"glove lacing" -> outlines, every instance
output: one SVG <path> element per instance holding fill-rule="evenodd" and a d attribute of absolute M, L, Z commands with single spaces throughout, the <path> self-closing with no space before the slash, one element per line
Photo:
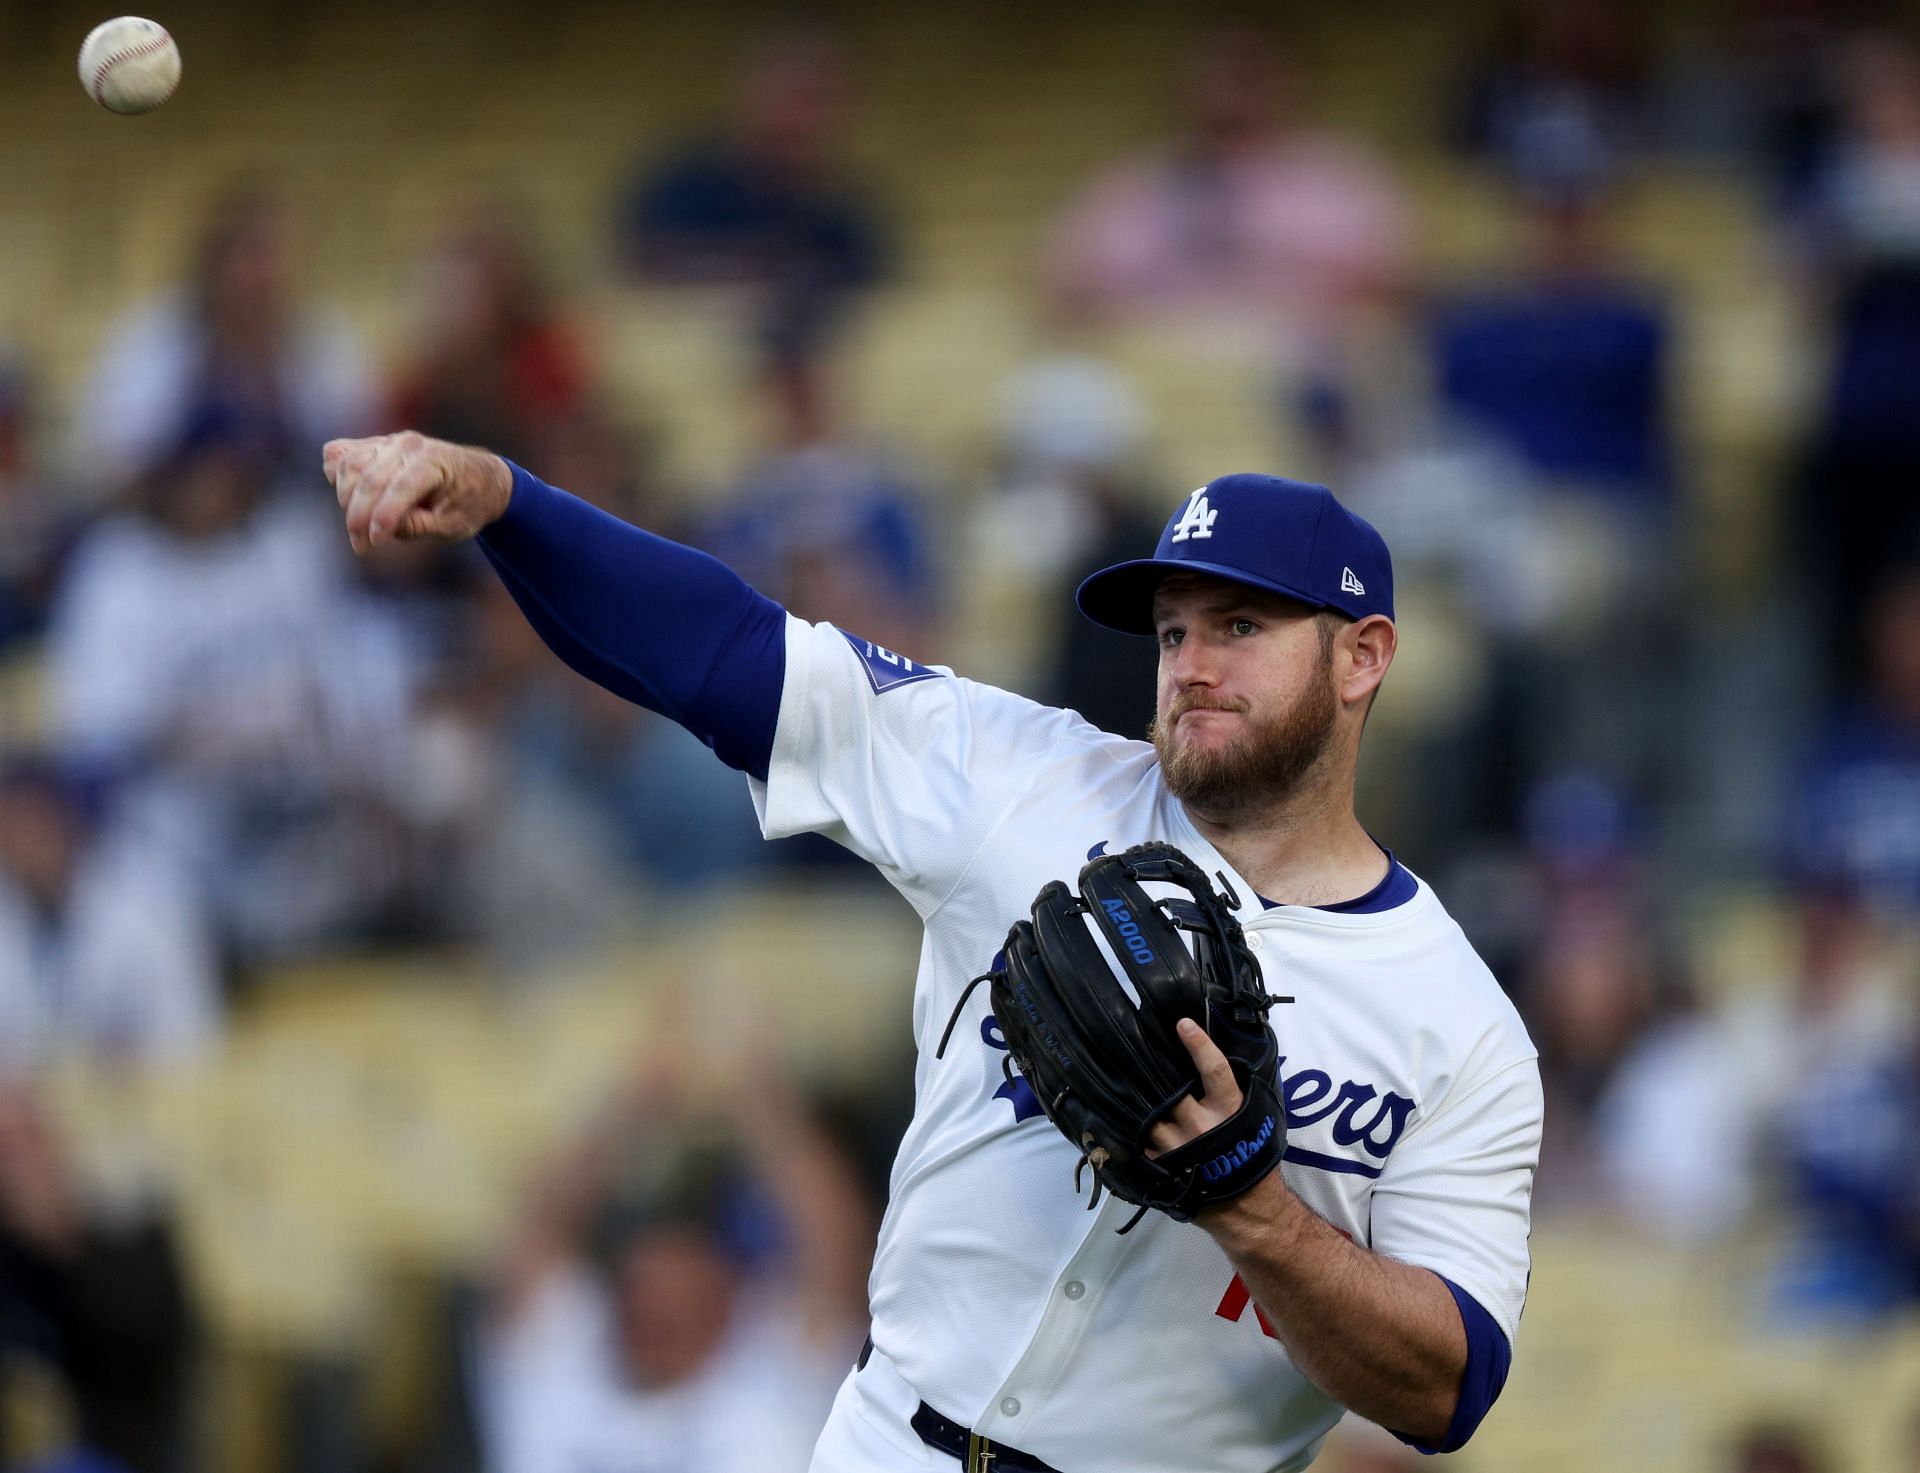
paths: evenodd
<path fill-rule="evenodd" d="M 980 984 L 991 979 L 994 974 L 990 971 L 976 976 L 969 980 L 951 1012 L 950 1016 L 936 1051 L 936 1059 L 942 1058 L 960 1015 L 970 997 Z"/>

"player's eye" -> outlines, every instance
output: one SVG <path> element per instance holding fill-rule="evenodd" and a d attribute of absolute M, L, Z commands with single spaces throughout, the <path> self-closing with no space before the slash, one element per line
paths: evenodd
<path fill-rule="evenodd" d="M 1168 648 L 1178 645 L 1184 636 L 1184 630 L 1176 627 L 1167 627 L 1159 631 L 1158 636 L 1159 645 L 1163 648 Z"/>
<path fill-rule="evenodd" d="M 1248 618 L 1237 618 L 1232 621 L 1231 627 L 1234 634 L 1240 636 L 1246 636 L 1256 632 L 1259 627 L 1256 622 Z"/>

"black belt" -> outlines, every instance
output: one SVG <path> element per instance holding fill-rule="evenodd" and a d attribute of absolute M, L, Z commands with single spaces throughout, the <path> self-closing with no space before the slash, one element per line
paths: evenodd
<path fill-rule="evenodd" d="M 1034 1456 L 984 1437 L 940 1414 L 923 1401 L 910 1419 L 910 1426 L 926 1444 L 959 1460 L 965 1473 L 1059 1473 L 1052 1466 Z M 870 1336 L 863 1345 L 855 1370 L 864 1370 L 874 1349 Z"/>
<path fill-rule="evenodd" d="M 1034 1456 L 984 1437 L 943 1416 L 922 1401 L 909 1423 L 925 1443 L 960 1460 L 966 1473 L 1058 1473 L 1051 1466 Z"/>

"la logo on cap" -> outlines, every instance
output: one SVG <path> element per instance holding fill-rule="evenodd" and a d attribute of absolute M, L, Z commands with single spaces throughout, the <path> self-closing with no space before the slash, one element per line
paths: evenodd
<path fill-rule="evenodd" d="M 1218 516 L 1218 512 L 1210 510 L 1205 486 L 1193 492 L 1182 516 L 1175 526 L 1171 541 L 1177 543 L 1190 539 L 1205 539 L 1212 537 L 1212 527 Z"/>
<path fill-rule="evenodd" d="M 1364 596 L 1366 592 L 1365 587 L 1350 567 L 1343 567 L 1340 587 L 1342 591 L 1357 596 Z"/>

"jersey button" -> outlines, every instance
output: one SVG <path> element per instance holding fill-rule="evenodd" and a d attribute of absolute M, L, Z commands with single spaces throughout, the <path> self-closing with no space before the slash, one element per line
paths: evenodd
<path fill-rule="evenodd" d="M 1068 1281 L 1063 1288 L 1064 1296 L 1070 1300 L 1078 1300 L 1085 1294 L 1085 1285 L 1080 1281 Z"/>
<path fill-rule="evenodd" d="M 1021 1409 L 1021 1404 L 1017 1398 L 1009 1396 L 1001 1400 L 999 1407 L 1002 1414 L 1008 1417 L 1013 1417 L 1018 1415 Z"/>
<path fill-rule="evenodd" d="M 1258 952 L 1264 950 L 1264 941 L 1258 933 L 1248 933 L 1246 939 L 1249 949 Z"/>

